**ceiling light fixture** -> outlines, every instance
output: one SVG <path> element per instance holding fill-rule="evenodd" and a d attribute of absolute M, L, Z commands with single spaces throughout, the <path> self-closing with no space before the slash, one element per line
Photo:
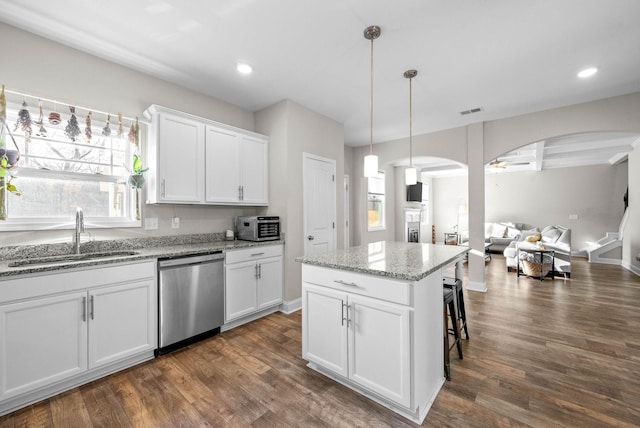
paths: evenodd
<path fill-rule="evenodd" d="M 371 41 L 370 80 L 370 154 L 364 157 L 364 177 L 372 177 L 378 174 L 378 157 L 373 154 L 373 52 L 374 54 L 373 45 L 373 41 L 380 36 L 381 32 L 380 26 L 368 26 L 364 31 L 364 38 Z"/>
<path fill-rule="evenodd" d="M 413 167 L 412 160 L 412 80 L 417 74 L 417 70 L 408 70 L 404 72 L 404 77 L 409 79 L 409 142 L 410 150 L 409 167 L 405 169 L 405 181 L 406 185 L 415 185 L 417 182 L 417 169 Z"/>
<path fill-rule="evenodd" d="M 593 67 L 589 68 L 587 68 L 579 72 L 577 76 L 580 78 L 587 78 L 592 76 L 596 74 L 598 70 L 597 68 Z"/>
<path fill-rule="evenodd" d="M 247 75 L 252 73 L 253 69 L 249 64 L 238 62 L 237 65 L 237 70 L 239 73 Z"/>

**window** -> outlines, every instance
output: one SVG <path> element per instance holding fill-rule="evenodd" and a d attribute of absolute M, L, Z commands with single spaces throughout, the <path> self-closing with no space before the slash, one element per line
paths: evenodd
<path fill-rule="evenodd" d="M 385 230 L 385 179 L 384 172 L 378 172 L 377 176 L 369 177 L 368 180 L 368 195 L 367 202 L 368 224 L 368 231 Z"/>
<path fill-rule="evenodd" d="M 7 104 L 7 123 L 17 143 L 21 156 L 13 183 L 23 195 L 19 197 L 7 194 L 7 220 L 0 222 L 0 230 L 29 230 L 73 227 L 76 209 L 80 206 L 84 210 L 85 224 L 89 227 L 121 227 L 140 226 L 140 221 L 135 219 L 135 193 L 127 183 L 131 163 L 136 146 L 130 143 L 127 136 L 131 123 L 123 123 L 124 131 L 119 137 L 117 119 L 107 129 L 107 123 L 96 120 L 92 116 L 90 138 L 87 138 L 86 111 L 76 113 L 78 135 L 73 139 L 66 135 L 65 129 L 71 116 L 69 112 L 63 113 L 59 125 L 50 124 L 45 115 L 42 125 L 35 123 L 43 117 L 38 118 L 37 109 L 31 108 L 32 132 L 30 139 L 25 138 L 25 133 L 19 126 L 14 130 L 21 106 Z M 5 129 L 3 137 L 8 148 L 14 144 Z"/>

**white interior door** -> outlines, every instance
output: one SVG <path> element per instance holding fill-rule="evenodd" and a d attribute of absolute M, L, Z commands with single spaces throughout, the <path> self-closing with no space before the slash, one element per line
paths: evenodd
<path fill-rule="evenodd" d="M 336 166 L 335 160 L 323 158 L 306 153 L 303 153 L 303 172 L 304 240 L 305 256 L 336 249 L 336 188 L 335 184 Z"/>

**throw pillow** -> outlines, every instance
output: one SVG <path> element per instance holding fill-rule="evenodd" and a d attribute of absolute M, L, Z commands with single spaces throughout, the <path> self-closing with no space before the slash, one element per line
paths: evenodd
<path fill-rule="evenodd" d="M 503 225 L 495 223 L 492 228 L 491 232 L 490 237 L 499 238 L 505 237 L 505 233 L 507 228 L 508 227 Z"/>
<path fill-rule="evenodd" d="M 520 241 L 524 241 L 528 236 L 535 235 L 540 233 L 538 229 L 536 228 L 531 229 L 521 230 L 521 232 L 520 236 L 518 240 Z"/>
<path fill-rule="evenodd" d="M 542 233 L 542 241 L 546 243 L 555 243 L 562 233 L 562 232 L 554 227 L 550 229 L 545 228 Z"/>
<path fill-rule="evenodd" d="M 529 235 L 524 239 L 527 242 L 535 242 L 540 241 L 542 237 L 540 233 L 537 233 Z"/>
<path fill-rule="evenodd" d="M 508 238 L 516 238 L 520 235 L 521 231 L 513 227 L 507 227 L 506 236 Z"/>

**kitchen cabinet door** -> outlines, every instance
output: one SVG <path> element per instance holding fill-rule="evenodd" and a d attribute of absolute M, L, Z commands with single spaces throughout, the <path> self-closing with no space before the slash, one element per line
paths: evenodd
<path fill-rule="evenodd" d="M 261 139 L 248 136 L 241 136 L 240 138 L 242 145 L 242 155 L 240 159 L 242 198 L 241 203 L 249 205 L 268 205 L 268 147 L 268 143 L 266 139 Z"/>
<path fill-rule="evenodd" d="M 158 132 L 157 139 L 158 163 L 157 177 L 159 189 L 158 201 L 170 203 L 202 203 L 204 198 L 204 125 L 197 121 L 184 117 L 167 113 L 159 113 L 158 118 Z"/>
<path fill-rule="evenodd" d="M 156 300 L 157 288 L 153 280 L 144 280 L 139 282 L 96 289 L 89 292 L 88 316 L 89 320 L 89 368 L 94 368 L 120 360 L 147 350 L 152 350 L 156 348 L 157 338 L 157 317 Z"/>
<path fill-rule="evenodd" d="M 228 130 L 207 126 L 205 140 L 205 171 L 206 181 L 205 186 L 206 202 L 222 204 L 226 203 L 235 204 L 240 203 L 241 193 L 241 174 L 240 169 L 241 147 L 241 142 L 238 137 L 237 133 Z"/>
<path fill-rule="evenodd" d="M 225 272 L 225 322 L 233 320 L 252 313 L 257 310 L 257 291 L 256 287 L 257 273 L 257 265 L 255 261 L 249 261 L 247 262 L 237 263 L 226 265 Z"/>
<path fill-rule="evenodd" d="M 283 283 L 283 276 L 282 257 L 275 257 L 258 261 L 258 269 L 259 277 L 257 283 L 257 308 L 258 310 L 282 303 Z"/>
<path fill-rule="evenodd" d="M 87 293 L 83 291 L 0 305 L 0 372 L 3 376 L 0 380 L 0 401 L 74 376 L 87 370 L 87 324 L 86 301 Z"/>
<path fill-rule="evenodd" d="M 303 307 L 302 320 L 302 333 L 303 341 L 302 350 L 304 359 L 317 364 L 345 377 L 348 377 L 347 340 L 347 326 L 348 322 L 346 317 L 347 305 L 347 294 L 307 283 L 303 283 L 302 290 Z"/>
<path fill-rule="evenodd" d="M 375 392 L 408 408 L 411 403 L 411 345 L 410 341 L 411 321 L 411 312 L 409 308 L 398 305 L 356 295 L 349 295 L 348 310 L 349 338 L 348 342 L 349 368 L 349 378 L 370 390 Z"/>

